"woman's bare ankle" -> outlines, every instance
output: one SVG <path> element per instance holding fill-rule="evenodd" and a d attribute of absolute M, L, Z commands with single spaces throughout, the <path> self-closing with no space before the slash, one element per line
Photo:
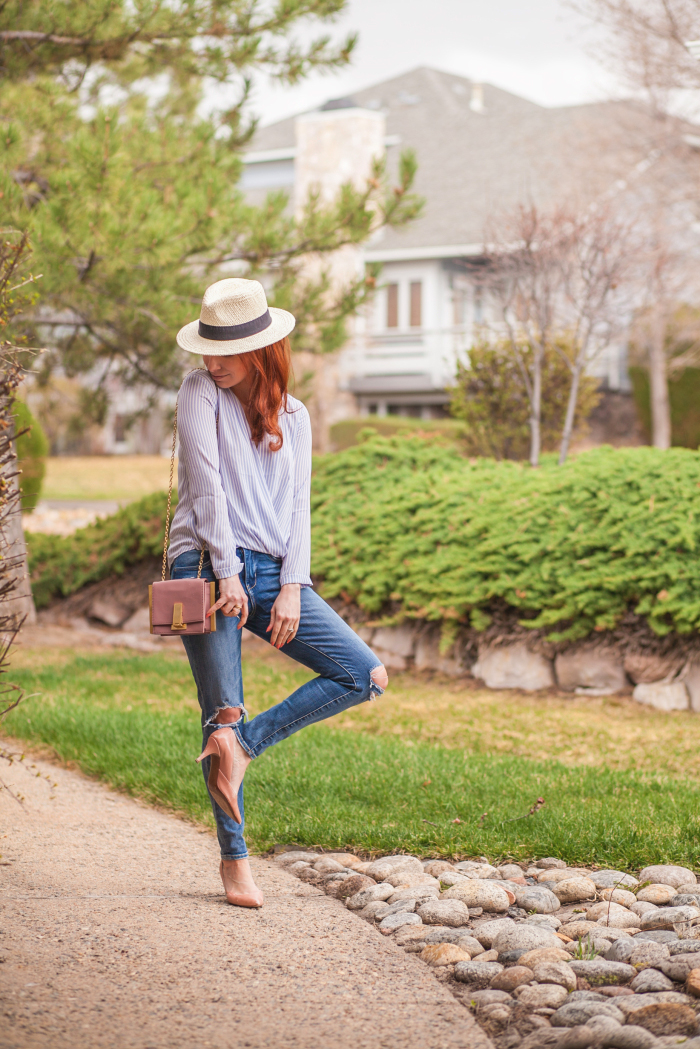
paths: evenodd
<path fill-rule="evenodd" d="M 235 708 L 227 707 L 219 710 L 214 719 L 212 724 L 224 726 L 234 724 L 241 718 L 241 708 L 239 707 Z"/>
<path fill-rule="evenodd" d="M 222 859 L 221 866 L 221 877 L 226 892 L 244 892 L 257 891 L 250 866 L 249 859 L 246 857 L 241 859 Z"/>

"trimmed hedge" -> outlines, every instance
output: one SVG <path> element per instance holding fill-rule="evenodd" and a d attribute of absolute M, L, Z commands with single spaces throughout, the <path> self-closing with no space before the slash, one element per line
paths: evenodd
<path fill-rule="evenodd" d="M 686 449 L 596 449 L 558 467 L 551 456 L 536 471 L 521 462 L 462 459 L 452 447 L 420 437 L 374 437 L 352 448 L 316 460 L 312 490 L 312 569 L 326 597 L 340 596 L 358 605 L 368 617 L 413 618 L 441 622 L 447 637 L 462 622 L 485 630 L 494 606 L 512 606 L 529 628 L 545 627 L 553 640 L 573 639 L 614 627 L 629 609 L 645 617 L 656 634 L 688 633 L 700 627 L 700 454 Z M 166 497 L 159 492 L 68 538 L 31 534 L 29 538 L 30 567 L 37 606 L 113 573 L 142 558 L 160 553 Z"/>
<path fill-rule="evenodd" d="M 597 448 L 559 467 L 549 456 L 538 470 L 521 463 L 461 459 L 453 451 L 417 438 L 376 438 L 335 456 L 325 457 L 316 468 L 312 500 L 314 528 L 313 571 L 323 577 L 325 596 L 343 595 L 373 617 L 393 609 L 397 616 L 442 621 L 447 633 L 465 620 L 479 630 L 486 629 L 494 602 L 510 606 L 522 614 L 525 626 L 548 628 L 552 640 L 574 639 L 615 626 L 628 609 L 645 617 L 656 634 L 692 632 L 700 623 L 700 454 L 686 450 Z"/>

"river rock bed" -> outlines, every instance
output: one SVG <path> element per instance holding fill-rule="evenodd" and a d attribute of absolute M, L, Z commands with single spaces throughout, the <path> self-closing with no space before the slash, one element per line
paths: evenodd
<path fill-rule="evenodd" d="M 318 886 L 433 969 L 436 977 L 472 1012 L 497 1049 L 589 1049 L 653 1049 L 677 1045 L 700 1049 L 700 883 L 692 870 L 675 865 L 652 865 L 634 874 L 615 870 L 568 867 L 565 862 L 552 856 L 527 865 L 508 863 L 492 866 L 484 856 L 475 861 L 453 862 L 399 855 L 364 861 L 350 853 L 323 853 L 295 850 L 277 854 L 276 861 L 301 880 Z"/>

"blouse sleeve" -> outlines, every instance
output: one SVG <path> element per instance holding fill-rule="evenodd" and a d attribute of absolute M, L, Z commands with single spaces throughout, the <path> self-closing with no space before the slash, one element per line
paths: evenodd
<path fill-rule="evenodd" d="M 307 409 L 302 404 L 295 413 L 297 417 L 294 435 L 294 487 L 290 536 L 280 575 L 280 584 L 299 583 L 303 587 L 312 585 L 310 574 L 310 491 L 312 456 L 311 426 Z"/>
<path fill-rule="evenodd" d="M 217 411 L 218 391 L 209 377 L 202 372 L 196 371 L 187 377 L 180 391 L 178 403 L 178 426 L 181 457 L 184 463 L 189 487 L 191 492 L 198 540 L 209 550 L 214 575 L 219 579 L 236 576 L 244 569 L 236 553 L 237 544 L 231 527 L 226 496 L 222 486 L 219 468 L 219 451 L 217 431 Z"/>

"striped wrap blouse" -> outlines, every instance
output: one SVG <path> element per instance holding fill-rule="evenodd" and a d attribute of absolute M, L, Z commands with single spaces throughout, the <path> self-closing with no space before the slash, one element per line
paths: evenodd
<path fill-rule="evenodd" d="M 278 452 L 271 451 L 267 434 L 256 448 L 242 404 L 230 389 L 219 389 L 207 371 L 199 369 L 185 377 L 178 399 L 179 458 L 178 479 L 179 502 L 173 518 L 168 555 L 169 565 L 183 552 L 207 546 L 215 576 L 220 579 L 238 575 L 243 567 L 237 555 L 237 547 L 269 554 L 282 560 L 280 584 L 295 583 L 310 587 L 310 513 L 311 429 L 308 411 L 300 401 L 288 395 L 288 412 L 279 412 L 284 444 Z"/>

